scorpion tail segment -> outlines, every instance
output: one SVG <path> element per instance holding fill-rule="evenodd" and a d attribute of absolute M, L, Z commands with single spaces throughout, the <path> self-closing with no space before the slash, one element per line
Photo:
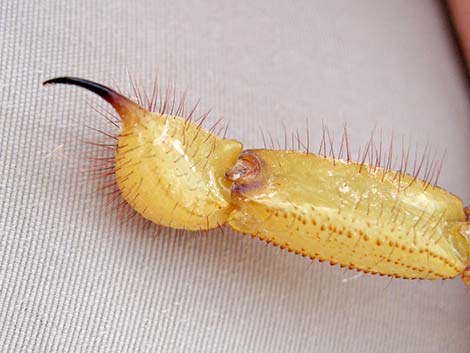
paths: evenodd
<path fill-rule="evenodd" d="M 468 286 L 470 286 L 470 261 L 468 261 L 466 266 L 462 275 L 462 279 L 464 283 Z"/>
<path fill-rule="evenodd" d="M 470 206 L 466 206 L 465 208 L 464 206 L 464 213 L 466 217 L 466 223 L 462 228 L 461 233 L 467 240 L 468 249 L 467 252 L 467 259 L 465 265 L 466 266 L 462 274 L 462 279 L 464 283 L 468 286 L 470 286 Z"/>
<path fill-rule="evenodd" d="M 417 188 L 402 195 L 400 201 L 410 214 L 402 220 L 402 228 L 398 229 L 390 220 L 398 216 L 395 210 L 397 185 L 391 181 L 383 182 L 383 174 L 367 173 L 358 173 L 359 163 L 335 163 L 334 159 L 301 152 L 259 149 L 243 151 L 234 167 L 225 175 L 231 182 L 231 202 L 234 208 L 227 221 L 232 228 L 301 255 L 369 273 L 392 276 L 398 278 L 444 279 L 462 276 L 465 283 L 470 285 L 470 222 L 466 221 L 461 200 L 441 189 L 434 189 L 426 195 L 427 219 L 414 236 L 410 236 L 408 229 L 413 228 L 425 213 L 415 201 L 423 192 Z M 437 240 L 430 242 L 430 235 L 427 231 L 429 224 L 436 224 Z M 369 207 L 369 202 L 361 202 L 363 195 L 376 207 Z M 436 216 L 444 213 L 447 218 Z"/>
<path fill-rule="evenodd" d="M 131 100 L 112 89 L 108 87 L 89 80 L 73 77 L 57 77 L 44 81 L 42 85 L 57 84 L 68 84 L 78 86 L 86 89 L 98 95 L 110 104 L 111 104 L 120 116 L 124 125 L 128 125 L 130 126 L 135 124 L 144 116 L 149 113 Z"/>

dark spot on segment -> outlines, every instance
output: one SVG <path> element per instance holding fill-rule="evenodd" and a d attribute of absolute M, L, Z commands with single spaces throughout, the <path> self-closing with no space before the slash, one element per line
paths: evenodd
<path fill-rule="evenodd" d="M 257 181 L 255 182 L 249 183 L 247 184 L 233 183 L 231 187 L 231 194 L 234 196 L 241 196 L 246 194 L 250 191 L 258 188 L 263 185 L 261 181 Z"/>
<path fill-rule="evenodd" d="M 465 208 L 464 206 L 464 213 L 466 217 L 466 221 L 469 222 L 470 222 L 470 206 L 466 206 Z"/>

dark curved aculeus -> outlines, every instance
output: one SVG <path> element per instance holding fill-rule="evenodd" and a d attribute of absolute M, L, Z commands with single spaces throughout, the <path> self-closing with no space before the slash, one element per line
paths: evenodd
<path fill-rule="evenodd" d="M 80 78 L 72 77 L 57 77 L 44 81 L 42 85 L 57 84 L 66 84 L 78 86 L 86 89 L 98 95 L 112 105 L 121 116 L 124 121 L 124 116 L 132 109 L 138 107 L 136 103 L 112 89 L 108 87 L 92 81 Z"/>
<path fill-rule="evenodd" d="M 57 77 L 44 81 L 42 85 L 55 84 L 68 84 L 78 86 L 86 89 L 97 94 L 106 100 L 112 99 L 117 96 L 124 97 L 112 89 L 108 87 L 89 80 L 73 77 Z"/>

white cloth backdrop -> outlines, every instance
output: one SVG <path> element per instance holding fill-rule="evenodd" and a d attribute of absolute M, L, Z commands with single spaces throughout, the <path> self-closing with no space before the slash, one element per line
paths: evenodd
<path fill-rule="evenodd" d="M 448 150 L 440 183 L 470 204 L 470 122 L 469 93 L 465 75 L 441 3 L 428 1 L 218 1 L 72 0 L 0 1 L 0 240 L 0 351 L 5 352 L 460 352 L 470 351 L 470 292 L 459 280 L 439 282 L 393 281 L 375 276 L 354 277 L 356 273 L 301 258 L 232 232 L 178 235 L 165 231 L 154 238 L 154 228 L 144 228 L 137 219 L 122 225 L 114 212 L 105 210 L 106 199 L 94 193 L 96 182 L 86 180 L 80 171 L 88 167 L 83 155 L 90 149 L 79 141 L 98 137 L 84 126 L 106 127 L 103 119 L 86 103 L 97 106 L 100 100 L 80 89 L 65 86 L 41 87 L 42 80 L 58 75 L 76 75 L 112 85 L 127 85 L 127 71 L 146 84 L 158 70 L 161 83 L 176 82 L 180 95 L 184 89 L 193 104 L 200 97 L 202 109 L 213 107 L 212 122 L 222 116 L 230 125 L 228 135 L 244 142 L 247 147 L 263 146 L 260 129 L 283 141 L 284 129 L 304 132 L 308 117 L 312 144 L 319 145 L 322 118 L 338 138 L 343 122 L 348 122 L 354 149 L 366 141 L 374 125 L 388 137 L 394 132 L 398 146 L 402 136 L 409 136 L 422 147 L 428 141 L 439 153 Z"/>

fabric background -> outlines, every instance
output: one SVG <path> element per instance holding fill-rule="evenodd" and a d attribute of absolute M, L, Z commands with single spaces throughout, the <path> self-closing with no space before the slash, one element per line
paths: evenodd
<path fill-rule="evenodd" d="M 128 84 L 127 71 L 147 85 L 158 70 L 161 83 L 176 82 L 179 94 L 186 90 L 193 105 L 201 97 L 201 109 L 214 108 L 211 122 L 222 116 L 230 125 L 228 136 L 242 140 L 246 147 L 263 146 L 260 129 L 283 141 L 283 122 L 288 132 L 298 129 L 303 137 L 308 118 L 312 144 L 319 145 L 322 118 L 338 138 L 343 122 L 348 122 L 353 148 L 365 143 L 375 125 L 387 136 L 408 137 L 421 148 L 428 142 L 440 153 L 447 150 L 440 184 L 470 203 L 470 113 L 467 81 L 441 3 L 432 1 L 299 1 L 222 1 L 68 0 L 16 1 L 0 0 L 0 295 L 0 351 L 6 352 L 468 352 L 470 348 L 470 293 L 460 280 L 438 282 L 390 280 L 376 276 L 364 276 L 299 257 L 229 231 L 179 235 L 167 230 L 154 237 L 155 228 L 147 228 L 137 219 L 122 225 L 112 211 L 106 209 L 106 199 L 94 193 L 97 182 L 86 180 L 81 172 L 88 167 L 83 154 L 90 149 L 79 141 L 97 139 L 97 135 L 83 126 L 107 126 L 88 104 L 101 106 L 99 99 L 71 86 L 41 87 L 42 80 L 58 75 L 76 75 L 114 86 Z"/>

